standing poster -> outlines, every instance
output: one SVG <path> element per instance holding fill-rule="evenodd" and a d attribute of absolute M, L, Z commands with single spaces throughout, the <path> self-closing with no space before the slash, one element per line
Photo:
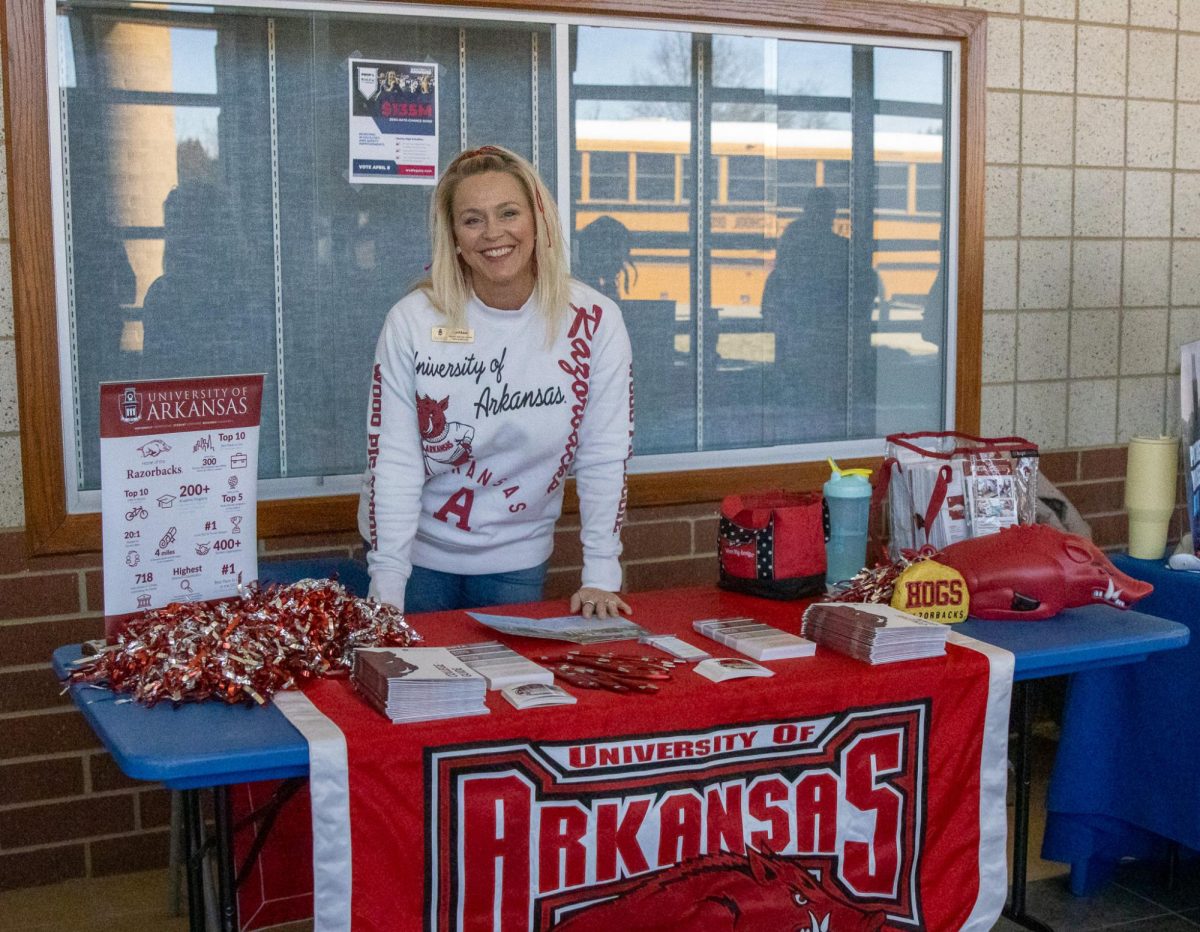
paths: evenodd
<path fill-rule="evenodd" d="M 1200 340 L 1181 347 L 1181 416 L 1186 477 L 1187 509 L 1192 538 L 1194 555 L 1200 559 Z"/>
<path fill-rule="evenodd" d="M 349 181 L 357 183 L 435 184 L 438 173 L 438 66 L 434 63 L 423 63 L 371 60 L 351 58 L 349 62 Z"/>
<path fill-rule="evenodd" d="M 256 495 L 259 427 L 263 380 L 262 374 L 101 384 L 101 461 L 105 632 L 112 636 L 132 614 L 172 603 L 216 599 L 236 595 L 239 584 L 257 579 Z"/>

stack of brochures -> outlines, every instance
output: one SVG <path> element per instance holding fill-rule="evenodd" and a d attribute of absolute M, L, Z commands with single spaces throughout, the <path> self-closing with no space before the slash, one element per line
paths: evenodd
<path fill-rule="evenodd" d="M 501 690 L 509 686 L 532 683 L 536 684 L 553 685 L 554 675 L 552 671 L 530 660 L 498 641 L 490 641 L 449 647 L 450 652 L 485 678 L 488 690 Z"/>
<path fill-rule="evenodd" d="M 878 664 L 944 655 L 948 629 L 945 625 L 912 615 L 883 604 L 815 603 L 806 608 L 803 617 L 802 633 L 817 643 L 871 664 Z"/>
<path fill-rule="evenodd" d="M 368 702 L 395 723 L 402 723 L 485 714 L 490 712 L 485 703 L 486 679 L 444 648 L 368 648 L 356 650 L 352 672 L 354 683 Z"/>
<path fill-rule="evenodd" d="M 693 620 L 693 628 L 699 633 L 756 660 L 767 661 L 813 656 L 817 646 L 813 641 L 787 633 L 748 617 Z"/>

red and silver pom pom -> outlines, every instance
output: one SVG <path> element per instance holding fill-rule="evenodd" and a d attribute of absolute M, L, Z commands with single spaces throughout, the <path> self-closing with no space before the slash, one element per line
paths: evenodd
<path fill-rule="evenodd" d="M 925 547 L 918 551 L 904 551 L 898 560 L 892 563 L 865 568 L 847 582 L 846 587 L 831 597 L 831 601 L 865 603 L 891 603 L 897 578 L 910 566 L 936 556 L 936 551 L 929 547 Z"/>
<path fill-rule="evenodd" d="M 421 638 L 395 607 L 352 596 L 337 581 L 307 579 L 288 585 L 244 588 L 237 598 L 205 603 L 173 603 L 139 616 L 122 631 L 116 644 L 103 649 L 96 656 L 84 658 L 70 675 L 71 683 L 97 683 L 151 705 L 160 701 L 198 701 L 215 697 L 229 703 L 251 701 L 264 704 L 277 690 L 290 688 L 307 679 L 349 671 L 354 649 L 365 646 L 409 646 Z"/>

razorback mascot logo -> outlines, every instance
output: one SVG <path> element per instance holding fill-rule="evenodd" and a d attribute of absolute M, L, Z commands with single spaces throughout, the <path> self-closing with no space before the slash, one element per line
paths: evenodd
<path fill-rule="evenodd" d="M 878 932 L 886 922 L 884 912 L 859 909 L 822 884 L 798 859 L 785 858 L 747 848 L 745 857 L 723 854 L 693 859 L 662 872 L 625 895 L 581 910 L 554 926 L 555 932 L 638 932 L 664 928 L 665 924 L 680 932 L 709 932 L 713 930 L 749 930 L 786 929 L 798 932 Z M 780 926 L 781 917 L 792 914 L 795 920 Z"/>
<path fill-rule="evenodd" d="M 418 395 L 416 401 L 416 411 L 426 469 L 428 476 L 440 471 L 435 464 L 453 468 L 465 464 L 471 457 L 474 428 L 459 422 L 446 420 L 446 411 L 450 400 L 448 396 L 438 401 L 426 395 Z"/>

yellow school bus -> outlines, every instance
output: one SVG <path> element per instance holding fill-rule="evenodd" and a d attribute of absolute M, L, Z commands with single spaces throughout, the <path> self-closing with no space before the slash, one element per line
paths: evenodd
<path fill-rule="evenodd" d="M 757 311 L 766 277 L 774 266 L 776 243 L 786 226 L 803 213 L 805 199 L 814 188 L 829 188 L 838 206 L 833 230 L 849 237 L 850 131 L 815 128 L 779 128 L 760 123 L 714 122 L 705 166 L 709 221 L 704 234 L 712 254 L 709 305 L 731 311 L 738 307 Z M 628 274 L 623 296 L 634 300 L 671 300 L 686 305 L 691 291 L 689 261 L 694 235 L 690 196 L 695 168 L 691 123 L 671 120 L 579 120 L 575 124 L 575 151 L 573 156 L 574 226 L 577 235 L 600 217 L 611 217 L 630 231 L 630 260 L 636 274 Z M 873 263 L 879 277 L 882 303 L 920 301 L 929 291 L 938 270 L 945 205 L 942 135 L 877 131 L 874 138 L 876 197 Z"/>

